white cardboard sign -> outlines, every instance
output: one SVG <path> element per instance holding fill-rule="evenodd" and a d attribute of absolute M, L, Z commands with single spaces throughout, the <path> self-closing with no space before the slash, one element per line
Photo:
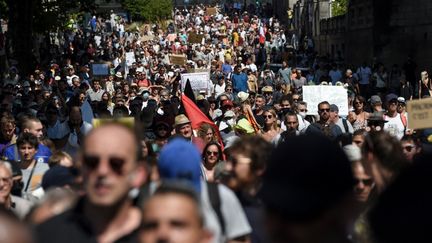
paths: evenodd
<path fill-rule="evenodd" d="M 315 85 L 313 86 L 303 86 L 303 101 L 307 102 L 308 115 L 318 115 L 318 104 L 323 101 L 327 101 L 331 104 L 337 105 L 339 109 L 339 116 L 347 116 L 349 111 L 348 110 L 348 98 L 347 91 L 344 87 L 340 86 L 331 86 Z"/>

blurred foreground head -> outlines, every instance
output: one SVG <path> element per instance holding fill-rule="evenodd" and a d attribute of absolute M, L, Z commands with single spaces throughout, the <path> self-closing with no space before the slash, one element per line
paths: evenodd
<path fill-rule="evenodd" d="M 272 242 L 343 242 L 347 240 L 346 226 L 353 217 L 351 208 L 353 204 L 352 190 L 354 182 L 350 163 L 342 150 L 337 144 L 322 136 L 310 134 L 293 137 L 280 145 L 273 153 L 263 178 L 263 184 L 260 195 L 266 207 L 268 232 L 272 237 Z"/>

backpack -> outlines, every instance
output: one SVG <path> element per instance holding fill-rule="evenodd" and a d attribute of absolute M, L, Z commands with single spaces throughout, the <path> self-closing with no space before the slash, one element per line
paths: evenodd
<path fill-rule="evenodd" d="M 217 183 L 210 182 L 206 182 L 207 184 L 208 190 L 208 194 L 212 208 L 213 208 L 218 218 L 219 223 L 221 227 L 222 233 L 223 234 L 225 234 L 225 223 L 221 209 L 221 202 L 219 189 Z"/>
<path fill-rule="evenodd" d="M 342 119 L 342 121 L 345 131 L 345 133 L 349 133 L 349 128 L 348 127 L 347 120 L 346 119 Z"/>

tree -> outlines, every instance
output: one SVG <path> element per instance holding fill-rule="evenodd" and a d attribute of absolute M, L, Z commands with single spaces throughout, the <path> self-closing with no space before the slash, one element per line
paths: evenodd
<path fill-rule="evenodd" d="M 122 3 L 123 7 L 130 12 L 134 19 L 143 19 L 148 22 L 159 22 L 166 19 L 170 18 L 173 7 L 172 0 L 123 0 Z"/>
<path fill-rule="evenodd" d="M 80 8 L 90 3 L 95 0 L 78 0 L 74 1 L 66 0 L 52 0 L 48 1 L 42 0 L 27 0 L 23 1 L 11 0 L 5 0 L 8 8 L 8 38 L 10 38 L 13 52 L 11 57 L 18 61 L 19 68 L 22 74 L 27 75 L 34 67 L 32 50 L 35 33 L 43 34 L 47 34 L 51 31 L 55 31 L 59 29 L 64 29 L 72 13 L 79 11 Z M 0 0 L 0 3 L 5 1 L 4 0 Z"/>
<path fill-rule="evenodd" d="M 348 0 L 333 0 L 332 7 L 332 15 L 335 16 L 339 16 L 347 13 L 348 7 Z"/>

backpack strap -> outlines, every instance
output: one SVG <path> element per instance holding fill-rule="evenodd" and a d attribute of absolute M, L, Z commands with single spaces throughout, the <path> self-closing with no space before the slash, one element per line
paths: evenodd
<path fill-rule="evenodd" d="M 208 195 L 210 200 L 211 205 L 215 212 L 218 218 L 221 228 L 223 234 L 225 234 L 225 222 L 222 214 L 221 207 L 221 202 L 219 189 L 217 183 L 207 182 L 208 191 Z"/>
<path fill-rule="evenodd" d="M 349 133 L 349 128 L 348 127 L 347 120 L 342 118 L 342 122 L 345 130 L 345 133 Z"/>

